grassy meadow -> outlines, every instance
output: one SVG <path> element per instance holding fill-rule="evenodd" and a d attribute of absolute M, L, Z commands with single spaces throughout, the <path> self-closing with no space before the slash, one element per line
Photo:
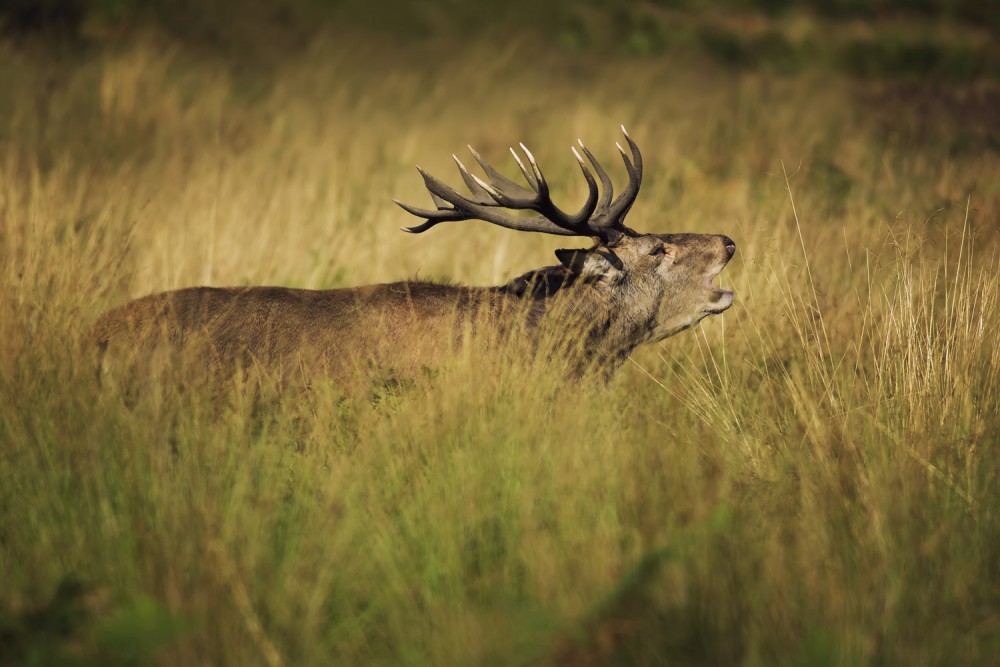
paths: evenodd
<path fill-rule="evenodd" d="M 741 68 L 694 53 L 601 52 L 499 34 L 404 42 L 383 34 L 322 33 L 279 58 L 251 65 L 149 29 L 93 45 L 46 49 L 35 42 L 0 42 L 0 664 L 69 665 L 986 665 L 1000 660 L 1000 159 L 995 111 L 1000 89 L 989 77 L 951 83 L 853 75 L 833 68 Z M 150 384 L 131 408 L 95 383 L 85 334 L 100 312 L 143 294 L 190 285 L 272 284 L 320 289 L 412 278 L 490 285 L 550 263 L 567 241 L 465 221 L 411 236 L 397 229 L 413 221 L 390 201 L 428 202 L 414 164 L 458 184 L 450 156 L 471 144 L 510 174 L 506 146 L 525 141 L 567 209 L 587 191 L 568 148 L 581 136 L 620 185 L 625 176 L 614 147 L 622 122 L 644 151 L 646 179 L 627 222 L 639 231 L 726 233 L 739 250 L 716 284 L 737 291 L 734 308 L 660 344 L 641 348 L 609 384 L 567 381 L 558 364 L 491 363 L 460 355 L 411 387 L 346 396 L 332 383 L 266 397 L 234 384 L 223 401 Z"/>

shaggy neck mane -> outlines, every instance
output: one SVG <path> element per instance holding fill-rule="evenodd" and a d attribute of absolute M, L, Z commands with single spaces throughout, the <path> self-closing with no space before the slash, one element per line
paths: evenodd
<path fill-rule="evenodd" d="M 636 346 L 634 333 L 643 326 L 628 312 L 613 312 L 609 298 L 578 279 L 576 275 L 562 265 L 555 265 L 527 272 L 503 285 L 492 288 L 495 292 L 531 302 L 533 323 L 539 324 L 547 313 L 552 313 L 560 329 L 565 329 L 575 319 L 586 332 L 578 341 L 583 356 L 604 365 L 604 372 L 609 376 L 624 360 Z"/>
<path fill-rule="evenodd" d="M 539 299 L 546 299 L 555 295 L 559 290 L 571 287 L 576 281 L 576 276 L 562 265 L 556 265 L 530 271 L 515 278 L 503 285 L 493 288 L 498 292 L 522 298 Z"/>

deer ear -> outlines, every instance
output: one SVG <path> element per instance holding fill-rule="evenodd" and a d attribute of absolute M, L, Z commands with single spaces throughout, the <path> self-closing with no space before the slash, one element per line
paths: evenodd
<path fill-rule="evenodd" d="M 601 279 L 612 279 L 621 274 L 622 263 L 619 257 L 607 249 L 561 249 L 554 252 L 563 266 L 580 279 L 587 281 L 595 281 Z"/>

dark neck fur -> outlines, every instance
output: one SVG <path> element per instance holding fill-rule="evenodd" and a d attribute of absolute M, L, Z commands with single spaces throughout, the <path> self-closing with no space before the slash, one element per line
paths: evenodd
<path fill-rule="evenodd" d="M 547 313 L 560 320 L 579 318 L 587 331 L 587 335 L 579 339 L 582 368 L 591 364 L 599 366 L 608 377 L 628 356 L 636 346 L 631 330 L 635 325 L 627 319 L 613 318 L 608 298 L 577 279 L 575 275 L 563 266 L 557 265 L 533 270 L 515 278 L 505 284 L 492 288 L 495 292 L 531 301 L 531 317 L 533 325 L 541 324 Z"/>
<path fill-rule="evenodd" d="M 522 298 L 545 300 L 555 295 L 559 290 L 570 287 L 576 282 L 576 276 L 560 264 L 530 271 L 513 279 L 506 284 L 495 287 L 496 291 Z"/>

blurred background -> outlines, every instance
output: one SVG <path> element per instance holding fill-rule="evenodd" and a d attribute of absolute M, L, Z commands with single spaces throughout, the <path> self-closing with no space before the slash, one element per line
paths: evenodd
<path fill-rule="evenodd" d="M 760 0 L 649 0 L 645 2 L 610 0 L 481 3 L 458 0 L 425 2 L 340 0 L 178 0 L 5 0 L 0 7 L 2 33 L 17 40 L 41 35 L 68 48 L 107 45 L 148 29 L 184 45 L 260 66 L 270 60 L 303 51 L 316 39 L 366 35 L 390 40 L 398 47 L 445 39 L 456 53 L 481 40 L 497 45 L 529 39 L 559 51 L 595 53 L 607 57 L 662 57 L 696 54 L 729 66 L 788 73 L 811 67 L 823 67 L 863 77 L 906 77 L 958 81 L 998 76 L 996 33 L 1000 27 L 1000 9 L 993 3 L 970 0 Z"/>

